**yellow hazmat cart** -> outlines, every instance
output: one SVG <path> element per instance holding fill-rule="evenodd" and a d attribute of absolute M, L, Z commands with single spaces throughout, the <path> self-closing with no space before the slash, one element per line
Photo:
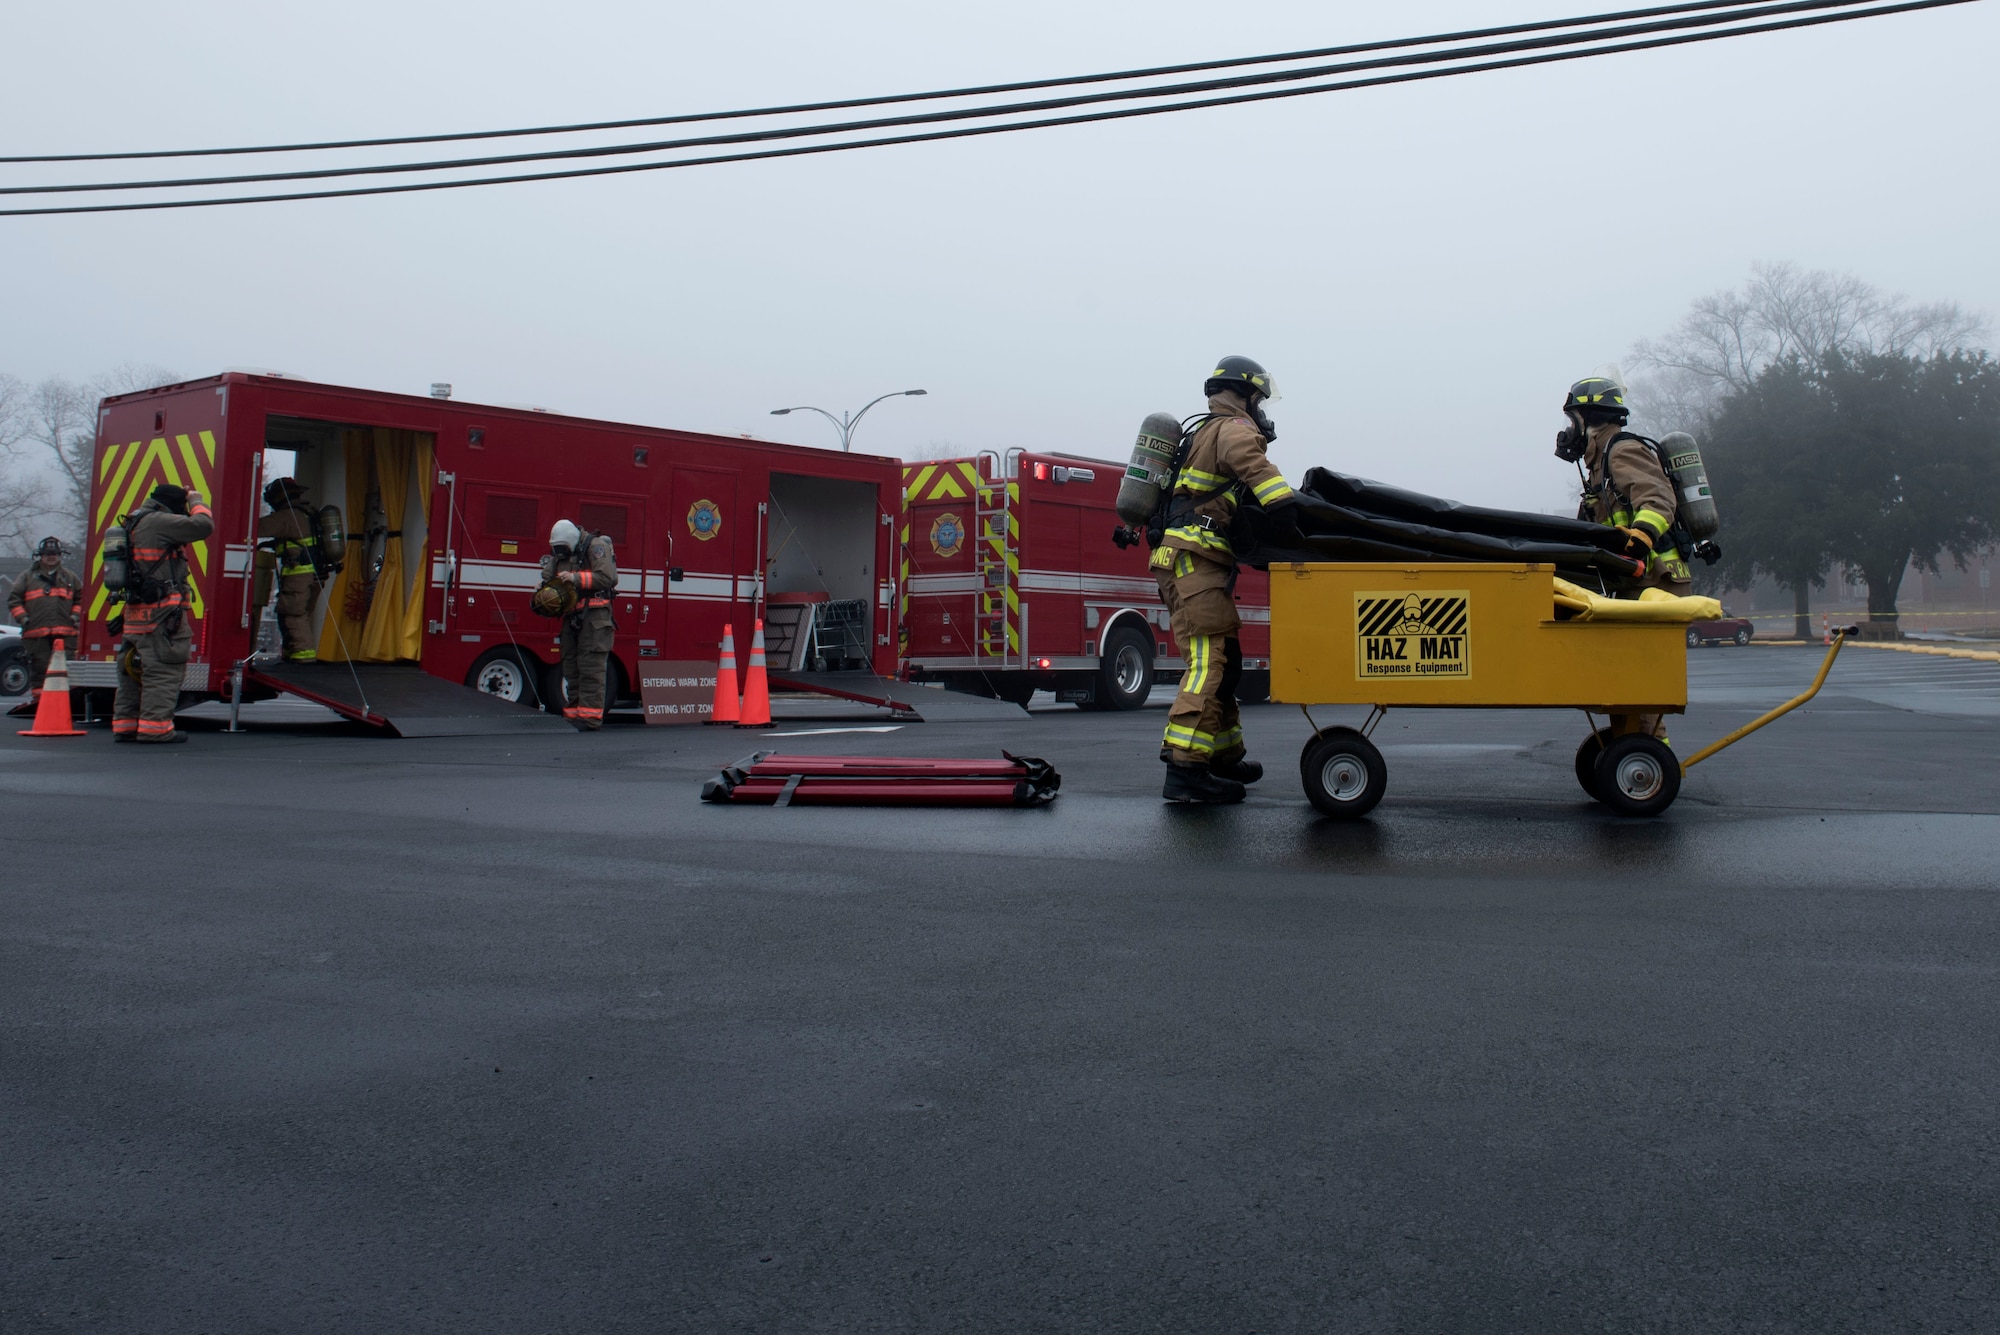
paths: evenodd
<path fill-rule="evenodd" d="M 1360 816 L 1377 804 L 1386 786 L 1386 765 L 1367 735 L 1393 707 L 1566 708 L 1593 714 L 1676 714 L 1685 712 L 1687 693 L 1685 626 L 1678 621 L 1558 620 L 1555 570 L 1546 564 L 1410 564 L 1314 563 L 1270 565 L 1272 699 L 1300 705 L 1368 705 L 1373 709 L 1363 728 L 1319 728 L 1301 756 L 1301 776 L 1310 802 L 1329 816 Z M 1843 639 L 1837 638 L 1810 691 L 1683 762 L 1657 739 L 1633 735 L 1614 739 L 1594 721 L 1576 756 L 1576 775 L 1585 792 L 1625 815 L 1655 815 L 1670 806 L 1689 767 L 1809 699 L 1823 682 Z"/>

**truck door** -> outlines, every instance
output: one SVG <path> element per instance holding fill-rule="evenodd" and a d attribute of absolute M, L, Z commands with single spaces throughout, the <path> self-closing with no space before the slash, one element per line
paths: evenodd
<path fill-rule="evenodd" d="M 738 474 L 728 471 L 682 467 L 674 469 L 667 516 L 669 567 L 682 573 L 665 584 L 666 622 L 665 658 L 713 662 L 725 622 L 733 625 L 740 669 L 747 664 L 750 604 L 755 596 L 755 531 L 747 531 L 738 504 Z"/>
<path fill-rule="evenodd" d="M 967 667 L 981 652 L 981 590 L 979 481 L 973 461 L 946 461 L 938 464 L 906 465 L 907 585 L 903 593 L 909 605 L 904 622 L 904 652 L 912 661 L 965 660 Z"/>

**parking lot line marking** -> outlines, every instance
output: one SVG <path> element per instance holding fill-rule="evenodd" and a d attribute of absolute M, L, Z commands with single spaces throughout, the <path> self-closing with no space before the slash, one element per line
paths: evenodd
<path fill-rule="evenodd" d="M 851 733 L 885 733 L 900 730 L 903 725 L 889 725 L 842 727 L 771 733 L 765 735 L 772 737 L 794 737 Z"/>

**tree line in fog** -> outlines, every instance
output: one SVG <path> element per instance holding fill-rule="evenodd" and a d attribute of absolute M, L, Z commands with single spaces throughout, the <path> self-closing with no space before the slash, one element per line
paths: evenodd
<path fill-rule="evenodd" d="M 2000 514 L 2000 366 L 1981 345 L 1990 331 L 1984 319 L 1953 302 L 1922 304 L 1886 294 L 1854 276 L 1771 265 L 1757 267 L 1746 286 L 1699 299 L 1670 334 L 1635 348 L 1634 414 L 1651 434 L 1684 429 L 1699 439 L 1722 519 L 1720 563 L 1696 574 L 1709 591 L 1743 588 L 1766 576 L 1791 593 L 1802 620 L 1812 593 L 1835 572 L 1855 572 L 1867 583 L 1870 617 L 1892 618 L 1904 570 L 1966 560 L 1993 541 Z"/>

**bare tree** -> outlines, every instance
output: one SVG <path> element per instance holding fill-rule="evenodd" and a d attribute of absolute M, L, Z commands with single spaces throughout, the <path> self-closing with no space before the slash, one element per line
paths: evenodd
<path fill-rule="evenodd" d="M 24 551 L 32 540 L 31 531 L 42 508 L 43 487 L 37 473 L 19 447 L 26 433 L 27 386 L 15 377 L 0 372 L 0 549 Z"/>
<path fill-rule="evenodd" d="M 70 538 L 80 540 L 85 534 L 95 452 L 97 405 L 103 397 L 173 382 L 179 377 L 164 368 L 126 363 L 81 384 L 56 375 L 27 388 L 8 378 L 18 389 L 18 439 L 45 469 L 53 469 L 54 482 L 42 507 L 49 521 Z"/>
<path fill-rule="evenodd" d="M 1631 358 L 1653 372 L 1632 384 L 1636 411 L 1658 429 L 1703 431 L 1723 397 L 1746 390 L 1764 369 L 1793 356 L 1810 365 L 1831 354 L 1929 357 L 1962 349 L 1989 332 L 1986 320 L 1953 302 L 1915 303 L 1900 295 L 1888 295 L 1855 276 L 1780 264 L 1754 265 L 1751 279 L 1742 289 L 1715 293 L 1697 300 L 1677 326 L 1662 338 L 1639 342 Z"/>

